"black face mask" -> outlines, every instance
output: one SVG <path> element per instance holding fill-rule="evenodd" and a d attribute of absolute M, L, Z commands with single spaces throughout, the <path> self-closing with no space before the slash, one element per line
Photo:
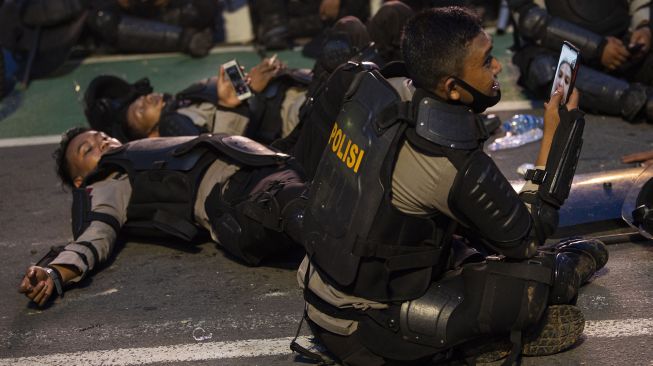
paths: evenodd
<path fill-rule="evenodd" d="M 468 92 L 470 93 L 473 98 L 472 104 L 468 105 L 475 113 L 483 113 L 486 109 L 495 105 L 500 101 L 501 94 L 500 89 L 496 96 L 489 96 L 480 92 L 461 79 L 453 77 L 460 86 Z"/>

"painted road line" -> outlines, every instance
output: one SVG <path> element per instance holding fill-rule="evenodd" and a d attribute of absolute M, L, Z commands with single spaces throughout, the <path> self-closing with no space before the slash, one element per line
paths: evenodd
<path fill-rule="evenodd" d="M 213 342 L 142 348 L 130 348 L 111 350 L 68 353 L 9 359 L 0 359 L 0 366 L 59 365 L 85 365 L 89 366 L 102 365 L 122 366 L 155 363 L 187 362 L 191 361 L 214 360 L 236 358 L 246 358 L 266 356 L 277 356 L 291 353 L 289 347 L 292 337 L 284 338 L 248 340 L 228 342 Z M 298 337 L 299 343 L 306 347 L 311 345 L 311 337 Z"/>
<path fill-rule="evenodd" d="M 50 135 L 46 136 L 38 136 L 30 137 L 12 138 L 0 139 L 0 148 L 5 147 L 11 147 L 30 146 L 39 145 L 54 144 L 58 144 L 61 139 L 61 135 Z"/>
<path fill-rule="evenodd" d="M 225 342 L 207 342 L 156 347 L 128 348 L 110 350 L 66 353 L 38 356 L 0 359 L 0 366 L 19 365 L 23 366 L 36 365 L 109 365 L 118 366 L 139 365 L 151 363 L 165 363 L 260 357 L 286 355 L 290 354 L 289 345 L 293 337 L 271 339 L 259 339 Z M 586 322 L 584 334 L 587 338 L 618 338 L 638 336 L 653 336 L 653 318 L 640 318 L 638 319 L 604 320 L 592 320 Z M 312 347 L 312 337 L 305 337 L 297 339 L 306 347 Z"/>
<path fill-rule="evenodd" d="M 185 55 L 185 54 L 177 52 L 169 52 L 165 53 L 141 54 L 115 55 L 108 55 L 94 56 L 83 59 L 80 64 L 84 65 L 114 62 L 151 60 L 174 57 Z M 254 46 L 236 45 L 232 46 L 219 46 L 212 48 L 209 52 L 209 54 L 222 54 L 238 52 L 255 52 Z M 69 62 L 76 64 L 75 60 Z"/>
<path fill-rule="evenodd" d="M 593 321 L 586 321 L 584 332 L 585 335 L 590 338 L 616 338 L 636 336 L 649 336 L 653 335 L 653 318 L 640 318 L 636 319 L 605 320 Z"/>
<path fill-rule="evenodd" d="M 543 101 L 525 100 L 521 101 L 509 101 L 501 102 L 494 106 L 487 109 L 486 112 L 488 113 L 492 112 L 494 113 L 504 111 L 529 110 L 543 108 Z"/>

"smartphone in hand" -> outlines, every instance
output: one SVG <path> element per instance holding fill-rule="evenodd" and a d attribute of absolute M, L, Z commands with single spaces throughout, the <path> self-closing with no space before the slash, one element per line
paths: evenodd
<path fill-rule="evenodd" d="M 226 74 L 233 86 L 236 92 L 237 96 L 239 100 L 244 100 L 252 96 L 252 93 L 246 81 L 241 68 L 238 62 L 234 59 L 225 63 L 222 65 L 224 69 Z"/>
<path fill-rule="evenodd" d="M 563 94 L 561 101 L 561 105 L 566 104 L 573 89 L 580 62 L 580 54 L 579 49 L 572 45 L 572 44 L 564 40 L 555 74 L 550 96 L 552 96 L 556 89 L 560 86 L 562 86 Z"/>

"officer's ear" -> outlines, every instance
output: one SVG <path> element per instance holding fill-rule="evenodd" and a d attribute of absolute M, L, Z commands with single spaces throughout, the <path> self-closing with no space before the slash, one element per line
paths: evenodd
<path fill-rule="evenodd" d="M 444 84 L 445 93 L 447 96 L 448 100 L 459 101 L 461 97 L 461 96 L 457 89 L 456 88 L 457 83 L 455 79 L 453 77 L 449 77 L 445 79 Z"/>
<path fill-rule="evenodd" d="M 80 188 L 83 182 L 83 178 L 81 176 L 77 176 L 73 178 L 73 184 L 76 188 Z"/>

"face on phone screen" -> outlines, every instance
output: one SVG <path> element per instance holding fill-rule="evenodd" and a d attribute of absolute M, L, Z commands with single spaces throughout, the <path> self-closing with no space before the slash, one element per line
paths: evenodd
<path fill-rule="evenodd" d="M 239 70 L 237 65 L 235 66 L 231 66 L 226 68 L 226 72 L 231 82 L 235 89 L 238 96 L 242 96 L 250 93 L 249 87 L 247 85 L 241 74 L 240 70 Z"/>
<path fill-rule="evenodd" d="M 551 91 L 551 96 L 561 86 L 563 90 L 563 96 L 561 100 L 561 104 L 566 104 L 570 93 L 572 89 L 575 78 L 575 74 L 577 69 L 578 55 L 577 51 L 565 43 L 562 48 Z"/>

